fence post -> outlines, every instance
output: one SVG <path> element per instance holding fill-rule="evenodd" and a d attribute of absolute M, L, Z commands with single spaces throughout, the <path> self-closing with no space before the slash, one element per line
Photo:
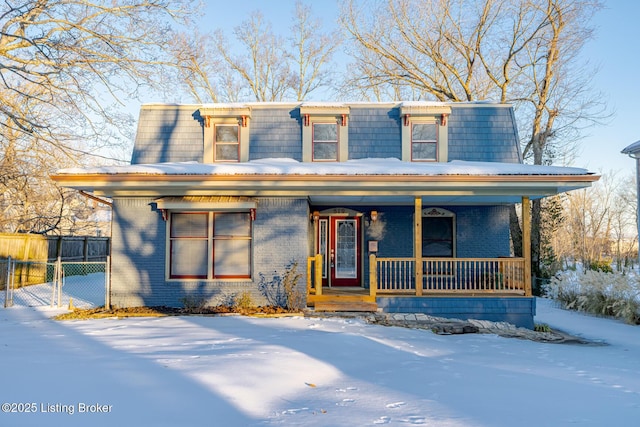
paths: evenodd
<path fill-rule="evenodd" d="M 10 288 L 13 286 L 12 281 L 12 276 L 11 272 L 12 260 L 10 255 L 7 259 L 7 270 L 5 288 L 5 298 L 4 307 L 7 308 L 13 306 L 13 301 L 12 294 Z"/>
<path fill-rule="evenodd" d="M 107 256 L 105 266 L 105 309 L 111 309 L 111 297 L 110 293 L 111 283 L 110 277 L 111 261 L 110 256 Z"/>
<path fill-rule="evenodd" d="M 57 302 L 57 308 L 61 307 L 62 303 L 61 295 L 62 293 L 62 289 L 64 277 L 64 273 L 62 265 L 61 257 L 58 257 L 57 261 L 58 269 L 58 284 L 57 289 L 58 287 Z"/>
<path fill-rule="evenodd" d="M 83 242 L 83 261 L 85 262 L 89 261 L 88 257 L 89 249 L 88 251 L 89 245 L 89 237 L 87 236 L 85 236 Z"/>

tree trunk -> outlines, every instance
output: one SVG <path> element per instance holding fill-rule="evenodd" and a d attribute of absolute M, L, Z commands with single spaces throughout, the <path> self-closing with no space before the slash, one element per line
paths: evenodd
<path fill-rule="evenodd" d="M 510 228 L 511 239 L 513 247 L 515 257 L 523 257 L 522 244 L 522 231 L 516 209 L 516 205 L 512 205 L 509 210 Z"/>

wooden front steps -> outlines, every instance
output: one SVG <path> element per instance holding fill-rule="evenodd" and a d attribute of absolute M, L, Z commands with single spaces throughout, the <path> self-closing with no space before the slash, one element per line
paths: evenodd
<path fill-rule="evenodd" d="M 325 302 L 316 302 L 314 306 L 314 311 L 337 312 L 376 312 L 378 308 L 376 302 L 353 302 L 337 301 L 335 302 L 327 301 Z"/>
<path fill-rule="evenodd" d="M 307 306 L 313 306 L 315 311 L 349 312 L 375 312 L 378 308 L 374 297 L 367 294 L 356 294 L 352 295 L 338 294 L 325 294 L 321 295 L 308 295 L 307 300 Z"/>

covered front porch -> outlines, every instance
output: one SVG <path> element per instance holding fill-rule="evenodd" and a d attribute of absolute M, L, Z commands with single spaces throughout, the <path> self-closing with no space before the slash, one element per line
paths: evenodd
<path fill-rule="evenodd" d="M 530 199 L 522 196 L 520 205 L 523 229 L 522 250 L 524 257 L 433 257 L 423 256 L 422 228 L 423 210 L 421 197 L 414 197 L 413 257 L 399 257 L 380 256 L 374 251 L 366 254 L 368 269 L 360 287 L 327 286 L 326 273 L 326 260 L 320 252 L 307 259 L 307 304 L 319 311 L 358 311 L 419 312 L 441 317 L 463 317 L 502 321 L 507 319 L 520 326 L 533 327 L 533 316 L 535 312 L 535 300 L 531 297 L 530 225 Z"/>
<path fill-rule="evenodd" d="M 368 252 L 368 278 L 363 280 L 362 287 L 368 289 L 368 294 L 373 297 L 387 295 L 408 295 L 423 296 L 439 294 L 470 295 L 500 294 L 514 296 L 531 296 L 530 221 L 530 197 L 521 197 L 522 239 L 522 258 L 510 257 L 489 258 L 427 257 L 423 257 L 422 208 L 422 197 L 414 197 L 414 208 L 413 257 L 384 257 L 378 256 L 375 249 Z M 326 294 L 332 287 L 323 286 L 323 281 L 326 277 L 326 261 L 323 257 L 327 251 L 316 250 L 316 254 L 307 261 L 307 296 Z"/>

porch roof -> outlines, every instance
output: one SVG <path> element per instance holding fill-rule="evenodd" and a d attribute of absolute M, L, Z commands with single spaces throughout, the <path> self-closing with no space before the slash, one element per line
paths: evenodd
<path fill-rule="evenodd" d="M 365 159 L 326 163 L 303 163 L 288 159 L 265 159 L 242 163 L 205 164 L 194 162 L 110 166 L 80 169 L 64 169 L 51 177 L 61 185 L 105 196 L 158 196 L 179 195 L 196 196 L 205 195 L 297 197 L 309 197 L 313 203 L 322 204 L 338 203 L 355 204 L 413 204 L 414 198 L 420 196 L 432 203 L 455 204 L 495 204 L 519 202 L 521 197 L 539 198 L 589 186 L 600 177 L 580 168 L 529 165 L 513 163 L 453 161 L 448 163 L 404 162 L 397 159 Z"/>

